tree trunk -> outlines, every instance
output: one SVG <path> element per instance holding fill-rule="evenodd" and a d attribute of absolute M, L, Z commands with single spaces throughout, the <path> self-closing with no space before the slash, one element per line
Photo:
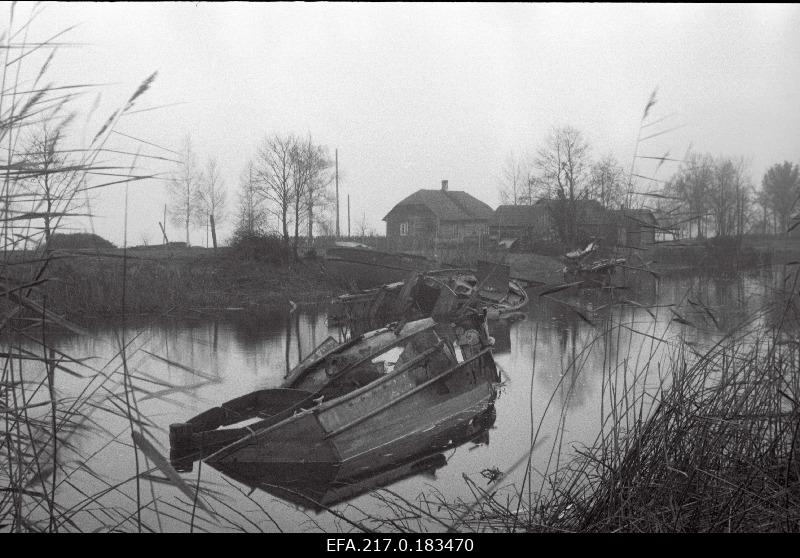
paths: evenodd
<path fill-rule="evenodd" d="M 289 249 L 289 242 L 288 219 L 288 212 L 285 207 L 282 211 L 282 228 L 284 243 L 286 248 Z"/>
<path fill-rule="evenodd" d="M 298 252 L 299 232 L 299 216 L 300 212 L 299 205 L 299 199 L 296 199 L 295 204 L 295 217 L 294 230 L 293 253 L 296 262 L 299 258 Z"/>
<path fill-rule="evenodd" d="M 215 225 L 214 215 L 210 214 L 209 218 L 211 230 L 212 240 L 213 247 L 216 253 L 217 247 L 217 238 L 216 234 Z"/>

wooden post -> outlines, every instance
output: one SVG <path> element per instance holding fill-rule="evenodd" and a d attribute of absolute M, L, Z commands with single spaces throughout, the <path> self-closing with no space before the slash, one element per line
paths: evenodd
<path fill-rule="evenodd" d="M 339 207 L 339 197 L 338 174 L 338 148 L 335 151 L 335 174 L 336 196 L 336 237 L 339 238 L 340 234 L 340 218 L 339 216 L 340 212 Z M 349 202 L 349 195 L 348 197 L 348 204 Z"/>

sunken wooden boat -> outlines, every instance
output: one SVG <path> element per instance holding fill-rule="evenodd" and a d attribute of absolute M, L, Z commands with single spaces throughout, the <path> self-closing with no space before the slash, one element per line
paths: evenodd
<path fill-rule="evenodd" d="M 376 455 L 376 459 L 370 461 L 362 460 L 363 466 L 357 470 L 342 467 L 336 462 L 287 464 L 276 461 L 262 464 L 257 468 L 247 467 L 239 468 L 234 464 L 227 465 L 224 471 L 227 476 L 251 488 L 262 490 L 299 506 L 319 512 L 329 507 L 349 500 L 376 489 L 387 486 L 402 480 L 422 475 L 434 477 L 436 471 L 448 464 L 444 452 L 469 443 L 484 445 L 489 443 L 489 431 L 494 424 L 497 415 L 492 404 L 485 410 L 479 408 L 477 414 L 466 412 L 443 421 L 430 431 L 418 431 L 410 434 L 401 452 L 394 449 L 390 452 Z"/>
<path fill-rule="evenodd" d="M 329 323 L 344 324 L 365 321 L 389 321 L 411 316 L 421 318 L 431 315 L 443 292 L 451 291 L 455 299 L 454 308 L 466 305 L 486 309 L 488 319 L 499 319 L 520 311 L 530 301 L 527 292 L 517 281 L 509 278 L 509 266 L 504 264 L 494 264 L 487 262 L 479 262 L 477 271 L 462 269 L 435 270 L 427 272 L 413 272 L 403 281 L 386 284 L 378 288 L 337 296 L 331 302 L 328 314 Z"/>
<path fill-rule="evenodd" d="M 473 416 L 488 408 L 495 399 L 495 384 L 500 380 L 491 352 L 493 341 L 488 333 L 485 314 L 466 308 L 461 315 L 448 322 L 437 322 L 431 318 L 394 324 L 359 336 L 339 345 L 329 338 L 290 373 L 281 388 L 261 390 L 227 402 L 183 423 L 170 425 L 171 461 L 177 470 L 191 471 L 193 461 L 200 459 L 226 474 L 252 476 L 267 465 L 294 466 L 314 475 L 334 467 L 344 479 L 369 466 L 389 465 L 400 455 L 413 455 L 425 447 L 425 437 L 419 433 L 435 433 L 442 425 L 459 417 Z"/>
<path fill-rule="evenodd" d="M 375 288 L 381 285 L 401 281 L 412 271 L 427 271 L 437 267 L 437 262 L 423 256 L 411 254 L 385 252 L 363 247 L 341 246 L 335 246 L 326 249 L 324 260 L 326 270 L 334 277 L 351 289 L 360 290 Z"/>

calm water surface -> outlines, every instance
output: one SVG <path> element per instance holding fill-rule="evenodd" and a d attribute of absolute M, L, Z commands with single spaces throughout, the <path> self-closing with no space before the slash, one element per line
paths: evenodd
<path fill-rule="evenodd" d="M 652 390 L 665 378 L 670 347 L 685 339 L 700 346 L 710 345 L 767 301 L 778 278 L 774 273 L 763 271 L 740 275 L 695 276 L 667 279 L 638 278 L 635 287 L 610 293 L 598 291 L 564 291 L 547 298 L 534 297 L 523 316 L 514 321 L 492 322 L 489 327 L 496 340 L 495 358 L 502 371 L 503 385 L 495 405 L 497 420 L 482 439 L 447 449 L 432 471 L 392 483 L 391 490 L 409 499 L 436 492 L 449 499 L 473 500 L 465 475 L 483 487 L 489 482 L 482 473 L 494 469 L 505 471 L 525 453 L 535 439 L 537 443 L 532 456 L 533 490 L 546 490 L 542 476 L 570 456 L 576 446 L 593 443 L 612 394 L 629 388 L 637 377 L 636 390 Z M 228 400 L 258 389 L 279 387 L 285 375 L 306 353 L 330 335 L 339 339 L 344 332 L 327 324 L 325 309 L 301 309 L 291 314 L 255 316 L 233 313 L 217 318 L 143 320 L 121 328 L 118 323 L 95 326 L 90 337 L 61 334 L 50 339 L 59 350 L 75 358 L 89 358 L 87 364 L 107 374 L 120 369 L 119 346 L 124 339 L 140 412 L 153 426 L 148 431 L 165 455 L 169 455 L 168 426 Z M 204 465 L 200 477 L 221 493 L 223 499 L 262 529 L 291 531 L 348 529 L 347 525 L 328 512 L 313 513 L 257 489 L 251 496 L 258 505 L 243 495 L 250 490 Z M 119 445 L 93 427 L 74 438 L 76 456 L 91 456 L 92 467 L 111 482 L 127 479 L 136 471 L 125 419 L 99 410 L 90 417 L 113 434 L 122 434 Z M 378 516 L 386 511 L 380 501 L 368 493 L 336 508 L 358 517 L 354 507 Z M 86 380 L 66 375 L 56 376 L 60 395 L 67 398 L 86 388 Z M 191 507 L 189 501 L 171 486 L 159 484 L 151 490 L 178 508 Z M 130 491 L 110 496 L 122 507 L 131 507 Z M 164 515 L 161 527 L 168 530 L 187 530 Z M 226 530 L 230 525 L 197 520 L 207 530 Z M 510 472 L 508 483 L 520 482 L 525 468 Z M 189 483 L 197 480 L 197 463 L 194 472 L 182 475 Z M 82 480 L 99 489 L 102 484 L 88 476 Z M 179 514 L 162 502 L 159 511 Z M 93 520 L 87 516 L 79 519 L 93 528 Z"/>

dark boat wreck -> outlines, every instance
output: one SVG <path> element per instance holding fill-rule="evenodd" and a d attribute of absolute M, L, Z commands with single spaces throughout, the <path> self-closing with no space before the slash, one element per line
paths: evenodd
<path fill-rule="evenodd" d="M 435 269 L 438 265 L 435 261 L 419 255 L 383 252 L 367 247 L 339 245 L 326 249 L 324 261 L 327 271 L 350 289 L 355 290 L 371 289 L 385 284 L 403 281 L 411 271 L 423 272 Z"/>
<path fill-rule="evenodd" d="M 487 411 L 494 402 L 499 377 L 491 352 L 493 339 L 488 334 L 485 313 L 466 308 L 448 320 L 437 323 L 433 318 L 392 324 L 339 344 L 330 337 L 289 373 L 281 388 L 262 390 L 234 399 L 182 423 L 170 425 L 171 461 L 178 471 L 191 471 L 193 461 L 201 459 L 224 474 L 264 485 L 264 471 L 294 468 L 310 478 L 344 480 L 360 478 L 367 470 L 388 470 L 411 457 L 429 450 L 431 441 L 455 424 L 467 422 Z"/>
<path fill-rule="evenodd" d="M 335 324 L 350 324 L 365 321 L 389 321 L 410 317 L 419 318 L 435 315 L 445 295 L 448 304 L 486 308 L 488 319 L 499 319 L 519 312 L 529 301 L 529 297 L 522 285 L 509 277 L 509 265 L 480 262 L 478 271 L 463 269 L 437 270 L 410 274 L 404 281 L 390 283 L 377 288 L 341 295 L 332 300 L 328 314 L 329 322 Z"/>
<path fill-rule="evenodd" d="M 252 488 L 262 490 L 307 509 L 311 509 L 318 512 L 376 489 L 419 475 L 435 476 L 436 471 L 448 464 L 444 452 L 468 443 L 479 445 L 489 443 L 489 431 L 495 422 L 496 414 L 494 406 L 490 405 L 487 409 L 477 408 L 477 414 L 466 411 L 443 421 L 430 431 L 421 431 L 410 433 L 407 439 L 406 446 L 397 451 L 383 455 L 373 461 L 363 461 L 360 469 L 343 468 L 337 462 L 288 464 L 273 461 L 254 468 L 245 466 L 240 470 L 235 464 L 227 466 L 224 471 L 226 475 Z"/>
<path fill-rule="evenodd" d="M 618 267 L 625 264 L 626 258 L 609 258 L 594 260 L 588 258 L 600 247 L 596 241 L 586 246 L 583 250 L 575 250 L 564 255 L 562 259 L 566 263 L 563 270 L 565 283 L 582 282 L 584 286 L 599 286 L 603 287 L 612 285 L 612 279 Z"/>

